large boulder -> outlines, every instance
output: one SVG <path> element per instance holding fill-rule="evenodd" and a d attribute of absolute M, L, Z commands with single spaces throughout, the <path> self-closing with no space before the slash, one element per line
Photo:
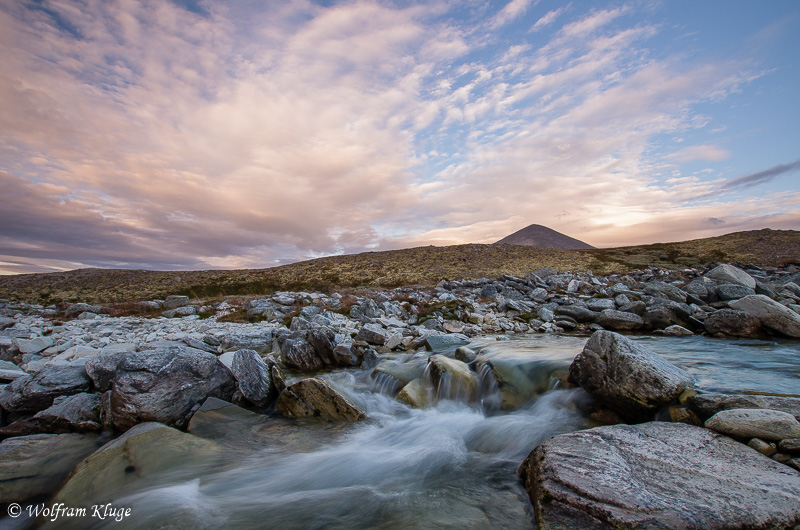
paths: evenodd
<path fill-rule="evenodd" d="M 723 284 L 727 283 L 740 285 L 752 289 L 756 289 L 756 280 L 745 271 L 729 264 L 721 264 L 705 274 L 705 276 Z"/>
<path fill-rule="evenodd" d="M 800 474 L 731 439 L 703 428 L 679 423 L 652 423 L 602 427 L 557 436 L 537 447 L 521 465 L 519 472 L 534 507 L 536 524 L 541 528 L 684 528 L 690 529 L 755 528 L 794 528 L 800 525 Z"/>
<path fill-rule="evenodd" d="M 140 423 L 154 421 L 170 425 L 183 426 L 189 419 L 194 409 L 210 396 L 230 400 L 237 385 L 231 371 L 212 354 L 193 349 L 171 346 L 148 351 L 130 353 L 119 362 L 111 391 L 109 417 L 111 424 L 119 430 L 124 431 Z"/>
<path fill-rule="evenodd" d="M 0 405 L 8 412 L 29 413 L 36 412 L 50 407 L 57 396 L 70 395 L 90 391 L 92 383 L 83 366 L 59 365 L 52 365 L 44 368 L 34 375 L 19 377 L 5 387 L 0 396 Z"/>
<path fill-rule="evenodd" d="M 325 363 L 313 347 L 305 338 L 299 337 L 294 337 L 279 341 L 283 362 L 288 368 L 300 371 L 309 372 L 318 371 L 325 367 Z"/>
<path fill-rule="evenodd" d="M 565 315 L 574 318 L 577 322 L 584 323 L 593 321 L 598 317 L 598 313 L 586 307 L 578 305 L 560 305 L 555 311 L 555 315 Z"/>
<path fill-rule="evenodd" d="M 569 373 L 572 380 L 628 420 L 639 421 L 648 419 L 660 408 L 673 401 L 688 387 L 692 386 L 693 380 L 690 374 L 668 362 L 657 354 L 621 335 L 606 331 L 597 331 L 588 340 L 582 352 L 575 358 L 570 366 Z"/>
<path fill-rule="evenodd" d="M 11 438 L 0 443 L 0 504 L 15 502 L 19 503 L 34 497 L 52 494 L 62 481 L 79 462 L 98 448 L 98 437 L 94 435 L 68 434 L 36 434 Z"/>
<path fill-rule="evenodd" d="M 235 351 L 242 349 L 247 349 L 254 350 L 262 355 L 273 352 L 273 328 L 262 327 L 253 329 L 237 331 L 224 336 L 221 340 L 220 348 L 222 352 Z"/>
<path fill-rule="evenodd" d="M 138 424 L 119 437 L 109 442 L 76 466 L 63 486 L 54 497 L 53 502 L 62 502 L 69 506 L 80 506 L 99 501 L 112 500 L 136 483 L 141 483 L 161 477 L 166 473 L 176 473 L 183 469 L 195 470 L 199 467 L 213 465 L 214 459 L 222 450 L 218 444 L 155 422 Z"/>
<path fill-rule="evenodd" d="M 280 413 L 289 418 L 315 417 L 334 422 L 346 421 L 353 422 L 364 418 L 365 414 L 324 380 L 319 378 L 308 378 L 300 381 L 287 387 L 278 398 L 277 408 Z"/>
<path fill-rule="evenodd" d="M 705 422 L 705 427 L 727 435 L 742 438 L 759 438 L 763 440 L 769 440 L 780 441 L 780 440 L 800 437 L 800 423 L 792 414 L 781 411 L 766 409 L 735 409 L 720 411 Z"/>
<path fill-rule="evenodd" d="M 743 312 L 758 319 L 765 328 L 786 336 L 796 338 L 800 338 L 800 314 L 797 313 L 764 295 L 750 295 L 738 300 L 729 302 L 730 307 Z"/>
<path fill-rule="evenodd" d="M 742 409 L 765 409 L 776 410 L 790 413 L 800 420 L 800 398 L 796 397 L 746 394 L 723 394 L 714 393 L 710 394 L 700 394 L 689 398 L 688 402 L 692 408 L 698 412 L 701 417 L 707 418 L 723 410 Z"/>
<path fill-rule="evenodd" d="M 238 388 L 245 399 L 257 407 L 266 407 L 277 395 L 270 372 L 270 368 L 254 350 L 243 349 L 234 353 L 231 371 L 238 382 Z"/>
<path fill-rule="evenodd" d="M 716 335 L 740 337 L 748 337 L 761 335 L 763 332 L 763 328 L 759 319 L 744 312 L 728 308 L 723 308 L 708 315 L 704 321 L 704 325 L 707 332 L 712 335 Z"/>
<path fill-rule="evenodd" d="M 645 293 L 655 297 L 663 298 L 677 302 L 685 302 L 687 298 L 687 293 L 673 284 L 659 281 L 651 281 L 646 284 L 643 289 Z"/>

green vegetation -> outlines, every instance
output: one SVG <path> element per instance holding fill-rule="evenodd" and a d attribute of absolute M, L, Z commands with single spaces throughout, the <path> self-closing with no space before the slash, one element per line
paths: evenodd
<path fill-rule="evenodd" d="M 83 269 L 59 273 L 0 276 L 0 298 L 47 304 L 86 303 L 107 303 L 160 299 L 172 294 L 183 294 L 195 299 L 220 299 L 236 295 L 251 296 L 267 296 L 277 291 L 353 291 L 416 285 L 431 286 L 443 280 L 491 278 L 506 274 L 521 276 L 537 268 L 550 267 L 560 271 L 592 271 L 597 274 L 622 273 L 648 266 L 671 268 L 700 267 L 716 262 L 749 263 L 772 265 L 800 262 L 800 232 L 788 230 L 760 230 L 676 243 L 666 243 L 609 249 L 569 250 L 507 245 L 481 245 L 475 244 L 440 247 L 429 246 L 401 250 L 326 257 L 268 269 L 188 271 L 160 271 L 97 269 Z M 344 304 L 340 311 L 350 311 Z"/>

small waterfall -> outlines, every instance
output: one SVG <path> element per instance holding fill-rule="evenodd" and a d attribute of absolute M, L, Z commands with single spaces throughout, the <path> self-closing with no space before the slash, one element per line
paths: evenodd
<path fill-rule="evenodd" d="M 371 376 L 371 389 L 374 391 L 387 396 L 395 396 L 402 386 L 400 381 L 390 375 L 380 372 L 374 372 Z"/>
<path fill-rule="evenodd" d="M 502 406 L 502 395 L 500 391 L 499 386 L 489 363 L 484 363 L 479 366 L 478 372 L 479 392 L 479 400 L 485 412 L 489 414 L 493 414 L 499 412 Z"/>

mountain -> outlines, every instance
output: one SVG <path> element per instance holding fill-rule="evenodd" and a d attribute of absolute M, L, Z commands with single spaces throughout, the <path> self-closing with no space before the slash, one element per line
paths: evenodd
<path fill-rule="evenodd" d="M 522 245 L 548 248 L 567 249 L 593 249 L 594 247 L 583 242 L 541 225 L 536 224 L 532 224 L 496 242 L 496 244 Z"/>

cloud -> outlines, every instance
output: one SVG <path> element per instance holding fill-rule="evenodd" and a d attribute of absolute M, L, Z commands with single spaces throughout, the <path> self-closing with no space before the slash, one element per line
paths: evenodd
<path fill-rule="evenodd" d="M 492 19 L 491 26 L 496 29 L 516 19 L 525 13 L 532 3 L 538 2 L 538 0 L 511 0 L 499 13 Z"/>
<path fill-rule="evenodd" d="M 677 162 L 682 163 L 698 160 L 713 161 L 720 161 L 731 157 L 729 152 L 716 146 L 710 145 L 695 145 L 683 149 L 677 152 L 668 157 Z"/>
<path fill-rule="evenodd" d="M 729 181 L 720 187 L 724 190 L 728 190 L 746 188 L 751 187 L 769 182 L 781 175 L 800 170 L 800 159 L 789 163 L 777 165 L 765 170 L 740 177 Z"/>
<path fill-rule="evenodd" d="M 551 24 L 561 15 L 565 8 L 564 7 L 560 7 L 547 13 L 536 21 L 534 25 L 532 26 L 530 31 L 538 31 Z"/>

